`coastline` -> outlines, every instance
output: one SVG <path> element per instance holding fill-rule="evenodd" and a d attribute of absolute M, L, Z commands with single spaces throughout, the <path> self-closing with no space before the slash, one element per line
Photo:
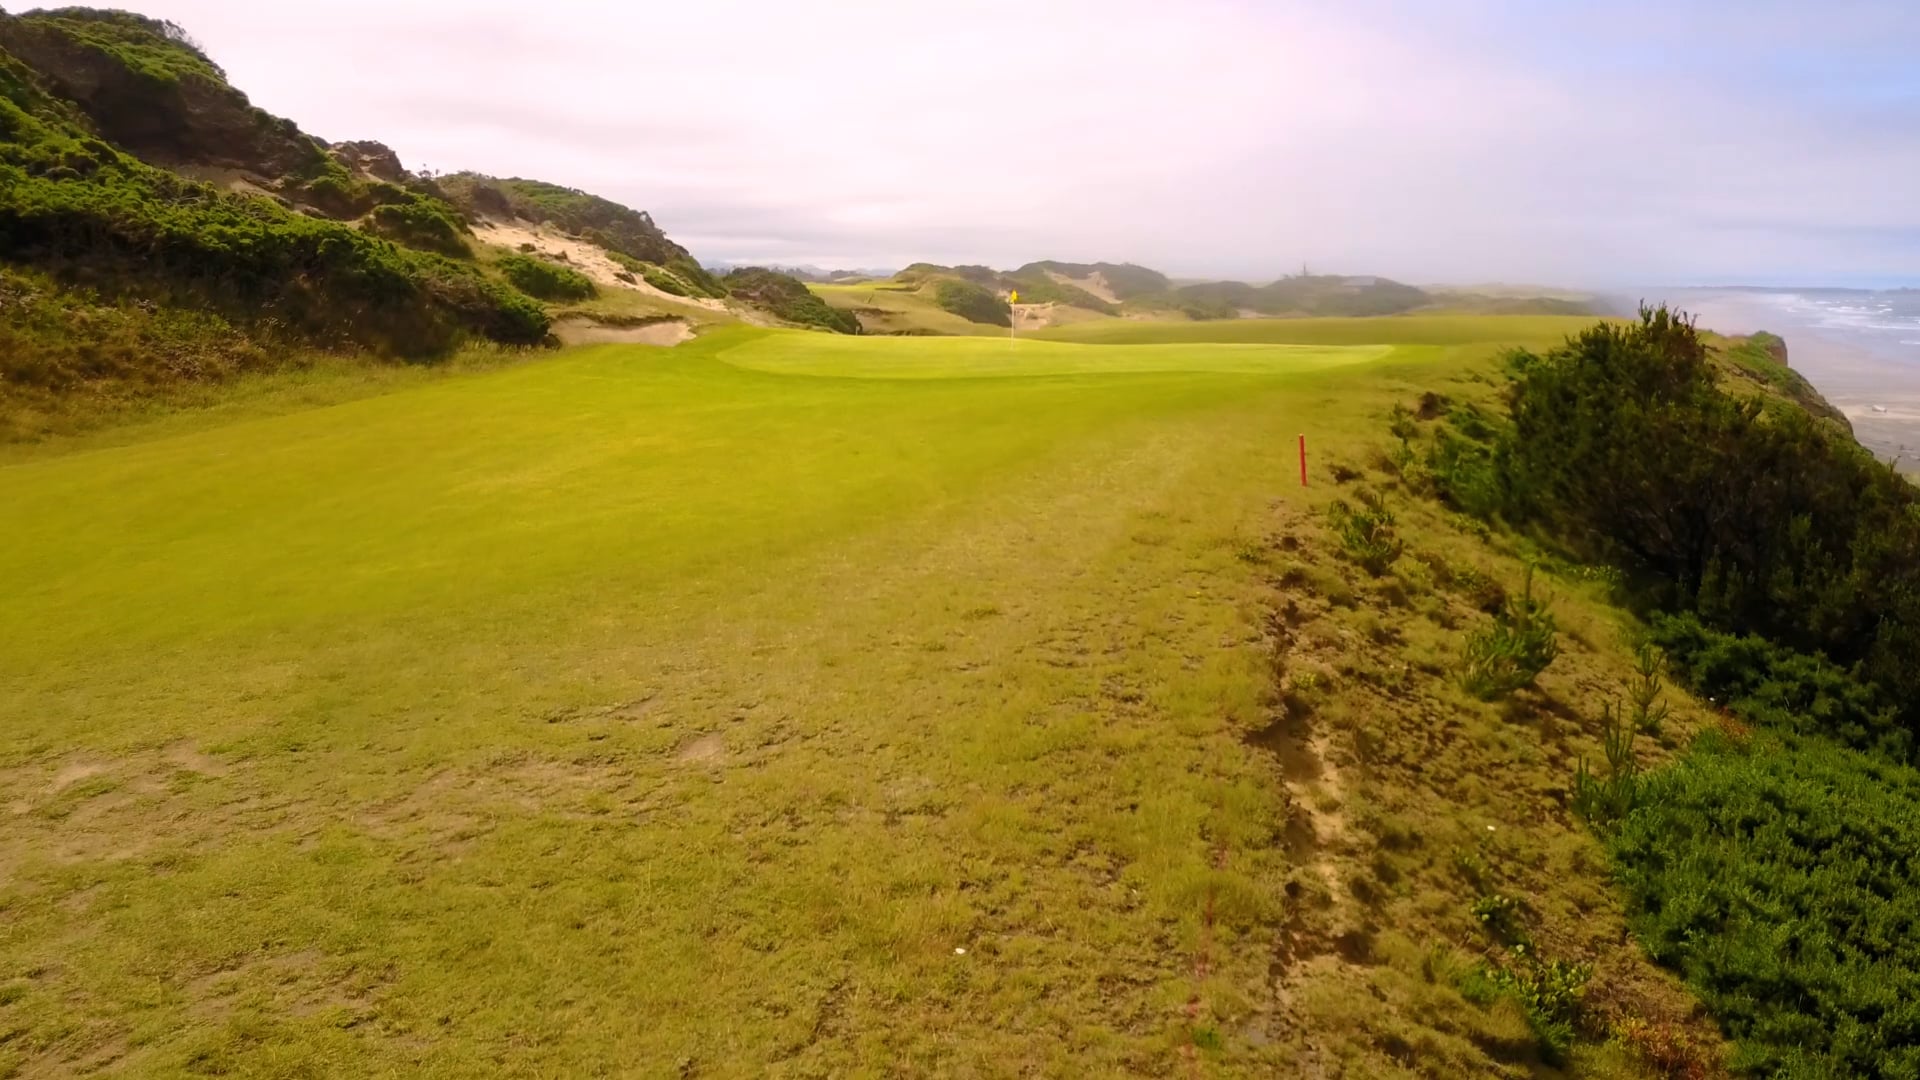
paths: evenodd
<path fill-rule="evenodd" d="M 1829 329 L 1819 327 L 1774 303 L 1750 293 L 1704 290 L 1671 290 L 1652 296 L 1648 302 L 1664 302 L 1696 317 L 1700 327 L 1733 336 L 1765 330 L 1786 340 L 1789 365 L 1848 417 L 1858 441 L 1883 461 L 1895 461 L 1900 471 L 1920 476 L 1920 363 L 1901 363 Z"/>

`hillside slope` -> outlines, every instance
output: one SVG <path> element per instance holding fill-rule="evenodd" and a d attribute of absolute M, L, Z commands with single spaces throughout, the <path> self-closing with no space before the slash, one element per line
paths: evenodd
<path fill-rule="evenodd" d="M 389 147 L 365 139 L 329 145 L 253 105 L 179 25 L 126 12 L 66 8 L 0 16 L 0 297 L 0 440 L 28 438 L 89 425 L 148 402 L 179 399 L 186 387 L 310 362 L 323 355 L 437 360 L 473 343 L 523 347 L 548 344 L 556 317 L 570 326 L 619 327 L 668 318 L 696 325 L 736 319 L 790 319 L 846 332 L 858 327 L 822 305 L 794 304 L 804 288 L 762 275 L 762 287 L 738 300 L 642 211 L 544 181 L 459 174 L 443 182 L 411 173 Z M 759 303 L 777 293 L 785 306 Z"/>
<path fill-rule="evenodd" d="M 533 345 L 545 339 L 550 321 L 535 301 L 465 260 L 402 246 L 347 224 L 297 212 L 279 198 L 221 190 L 155 166 L 105 140 L 82 103 L 62 98 L 53 88 L 92 66 L 42 72 L 0 49 L 0 274 L 9 293 L 34 299 L 0 311 L 0 375 L 7 404 L 215 375 L 230 368 L 272 365 L 277 353 L 296 348 L 361 349 L 405 357 L 442 354 L 469 338 Z M 178 69 L 158 65 L 145 50 L 124 54 L 114 43 L 130 38 L 163 57 L 197 57 L 157 24 L 70 10 L 53 16 L 0 16 L 0 42 L 24 42 L 38 59 L 82 56 L 90 64 L 124 61 L 143 87 L 198 86 L 217 81 L 216 69 L 182 60 Z M 106 44 L 82 32 L 99 26 L 113 31 Z M 307 162 L 332 160 L 315 149 Z"/>

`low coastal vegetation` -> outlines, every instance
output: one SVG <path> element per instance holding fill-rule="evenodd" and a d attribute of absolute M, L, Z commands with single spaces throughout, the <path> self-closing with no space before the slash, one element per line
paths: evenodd
<path fill-rule="evenodd" d="M 1777 361 L 1778 339 L 1762 336 L 1726 345 L 1727 360 L 1762 377 L 1778 396 L 1757 396 L 1730 385 L 1710 343 L 1684 318 L 1666 310 L 1644 311 L 1636 324 L 1599 324 L 1547 353 L 1516 353 L 1506 418 L 1458 412 L 1437 428 L 1420 463 L 1401 458 L 1427 489 L 1460 508 L 1538 537 L 1567 558 L 1612 566 L 1617 596 L 1647 618 L 1639 694 L 1621 706 L 1604 701 L 1605 765 L 1580 763 L 1575 805 L 1605 838 L 1630 906 L 1630 924 L 1653 958 L 1681 972 L 1737 1043 L 1736 1066 L 1762 1076 L 1910 1076 L 1920 1068 L 1920 952 L 1911 947 L 1920 876 L 1909 856 L 1920 839 L 1920 775 L 1912 768 L 1920 699 L 1920 492 L 1858 446 L 1811 391 Z M 1722 710 L 1724 721 L 1663 767 L 1643 771 L 1632 749 L 1636 735 L 1662 736 L 1658 675 L 1663 668 Z"/>

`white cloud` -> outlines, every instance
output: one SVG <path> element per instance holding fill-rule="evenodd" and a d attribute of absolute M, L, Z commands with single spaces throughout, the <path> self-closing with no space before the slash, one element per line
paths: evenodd
<path fill-rule="evenodd" d="M 228 0 L 134 0 L 129 6 L 183 23 L 260 105 L 328 138 L 380 138 L 415 166 L 533 176 L 586 188 L 647 210 L 701 257 L 873 265 L 923 258 L 1008 264 L 1035 258 L 1130 258 L 1186 273 L 1272 274 L 1301 264 L 1429 280 L 1536 279 L 1578 281 L 1846 274 L 1920 275 L 1919 101 L 1890 42 L 1920 40 L 1920 21 L 1900 3 L 1778 4 L 1557 5 L 1369 0 L 1347 5 L 1211 0 L 1005 0 L 639 3 L 359 0 L 299 8 Z"/>

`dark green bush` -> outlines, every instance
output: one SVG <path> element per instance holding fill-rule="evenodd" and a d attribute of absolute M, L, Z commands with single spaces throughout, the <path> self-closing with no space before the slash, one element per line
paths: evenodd
<path fill-rule="evenodd" d="M 1920 582 L 1920 490 L 1878 462 L 1839 428 L 1790 403 L 1737 398 L 1719 389 L 1710 351 L 1688 321 L 1664 309 L 1645 311 L 1637 325 L 1601 324 L 1543 356 L 1517 355 L 1511 426 L 1498 450 L 1505 513 L 1547 532 L 1583 561 L 1611 562 L 1625 569 L 1648 607 L 1695 612 L 1703 625 L 1737 635 L 1755 634 L 1801 653 L 1824 655 L 1895 703 L 1903 728 L 1920 728 Z"/>
<path fill-rule="evenodd" d="M 683 297 L 691 295 L 691 291 L 686 284 L 669 272 L 649 264 L 643 264 L 641 275 L 646 283 L 670 295 Z"/>
<path fill-rule="evenodd" d="M 807 288 L 805 284 L 789 275 L 759 267 L 733 269 L 724 279 L 725 286 L 734 297 L 760 307 L 785 320 L 803 325 L 811 325 L 841 333 L 858 334 L 862 330 L 857 318 L 848 312 L 833 308 Z"/>
<path fill-rule="evenodd" d="M 0 100 L 0 125 L 15 134 L 0 146 L 0 247 L 15 264 L 39 267 L 64 280 L 89 282 L 123 296 L 191 306 L 275 335 L 326 345 L 353 343 L 411 356 L 443 352 L 473 332 L 511 343 L 539 343 L 548 332 L 548 318 L 536 303 L 465 266 L 432 254 L 409 251 L 345 225 L 292 213 L 269 199 L 229 193 L 155 169 L 88 136 L 9 60 L 0 64 L 0 79 L 13 87 Z M 82 156 L 94 163 L 83 176 L 57 172 Z"/>
<path fill-rule="evenodd" d="M 665 267 L 687 285 L 694 293 L 714 299 L 725 299 L 729 294 L 726 285 L 689 257 L 671 260 Z"/>
<path fill-rule="evenodd" d="M 687 251 L 669 239 L 648 214 L 582 191 L 540 181 L 517 178 L 502 179 L 471 173 L 462 173 L 441 177 L 437 181 L 448 199 L 472 215 L 516 216 L 539 222 L 550 223 L 610 251 L 616 251 L 640 261 L 663 265 L 690 257 Z"/>
<path fill-rule="evenodd" d="M 1739 1045 L 1739 1063 L 1759 1076 L 1903 1078 L 1920 1074 L 1920 876 L 1920 771 L 1814 738 L 1786 744 L 1764 738 L 1745 748 L 1706 738 L 1681 764 L 1643 777 L 1639 803 L 1610 841 L 1620 880 L 1630 899 L 1630 923 L 1653 959 L 1679 971 Z"/>
<path fill-rule="evenodd" d="M 935 285 L 933 298 L 937 306 L 972 322 L 1007 327 L 1011 327 L 1011 309 L 1009 304 L 986 287 L 966 281 L 950 279 L 939 280 Z"/>
<path fill-rule="evenodd" d="M 378 234 L 415 248 L 458 258 L 469 258 L 472 253 L 466 239 L 466 228 L 448 205 L 393 188 L 403 197 L 398 201 L 378 206 L 368 215 L 368 227 Z"/>
<path fill-rule="evenodd" d="M 1178 310 L 1187 317 L 1197 321 L 1231 319 L 1239 317 L 1239 310 L 1231 304 L 1223 301 L 1194 300 L 1180 305 Z"/>
<path fill-rule="evenodd" d="M 1720 704 L 1748 723 L 1801 735 L 1820 734 L 1852 747 L 1883 754 L 1895 760 L 1910 760 L 1913 750 L 1912 732 L 1900 725 L 1898 705 L 1873 686 L 1859 681 L 1830 661 L 1777 646 L 1756 635 L 1736 635 L 1710 629 L 1694 613 L 1654 617 L 1650 629 L 1651 639 L 1666 651 L 1670 668 L 1683 684 Z"/>
<path fill-rule="evenodd" d="M 592 281 L 578 271 L 538 258 L 516 253 L 502 256 L 497 264 L 502 273 L 513 285 L 529 295 L 545 300 L 560 301 L 586 299 L 597 295 L 597 290 Z"/>

